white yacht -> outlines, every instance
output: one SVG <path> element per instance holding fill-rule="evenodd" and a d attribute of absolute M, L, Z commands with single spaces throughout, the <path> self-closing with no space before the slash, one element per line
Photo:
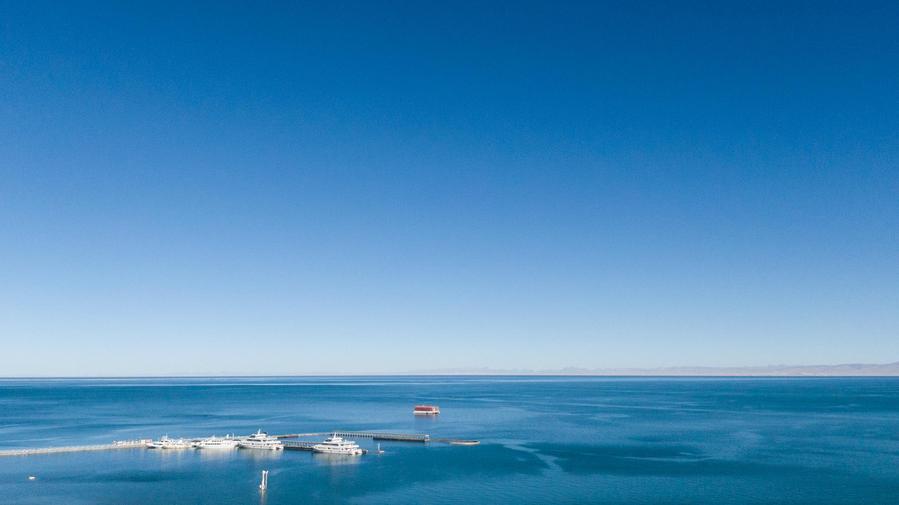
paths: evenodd
<path fill-rule="evenodd" d="M 313 451 L 320 453 L 352 455 L 360 455 L 364 453 L 363 449 L 360 448 L 357 443 L 341 438 L 335 433 L 323 442 L 313 446 Z"/>
<path fill-rule="evenodd" d="M 187 449 L 192 447 L 192 444 L 188 441 L 182 438 L 176 439 L 172 439 L 167 436 L 163 436 L 159 441 L 151 441 L 146 444 L 148 448 L 155 449 Z"/>
<path fill-rule="evenodd" d="M 238 447 L 238 440 L 231 438 L 220 438 L 214 436 L 203 439 L 194 442 L 194 447 L 201 449 L 233 449 Z"/>
<path fill-rule="evenodd" d="M 282 443 L 276 438 L 268 435 L 260 430 L 256 433 L 240 440 L 238 444 L 240 448 L 270 450 L 282 450 L 284 447 Z"/>

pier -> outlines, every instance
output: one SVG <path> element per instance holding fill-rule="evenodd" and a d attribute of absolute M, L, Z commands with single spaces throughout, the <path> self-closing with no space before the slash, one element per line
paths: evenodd
<path fill-rule="evenodd" d="M 420 442 L 425 443 L 430 441 L 430 436 L 427 434 L 414 434 L 392 433 L 370 432 L 336 431 L 330 433 L 333 433 L 341 437 L 348 438 L 370 438 L 374 440 L 394 441 L 413 442 Z"/>
<path fill-rule="evenodd" d="M 296 440 L 285 440 L 307 437 L 315 437 L 333 434 L 346 438 L 366 438 L 378 441 L 387 441 L 421 443 L 439 442 L 454 445 L 478 445 L 479 441 L 442 438 L 431 439 L 430 434 L 332 430 L 325 432 L 301 433 L 274 435 L 275 437 L 282 440 L 285 450 L 312 451 L 312 446 L 320 442 Z M 104 444 L 37 448 L 7 449 L 0 451 L 0 457 L 35 455 L 125 449 L 145 448 L 149 440 L 140 440 L 119 441 L 108 444 Z"/>
<path fill-rule="evenodd" d="M 9 456 L 22 456 L 63 453 L 97 451 L 102 451 L 120 449 L 124 449 L 145 448 L 148 440 L 135 440 L 131 441 L 121 441 L 108 444 L 103 444 L 76 446 L 66 446 L 60 447 L 38 448 L 14 449 L 0 450 L 0 457 Z"/>
<path fill-rule="evenodd" d="M 315 432 L 311 433 L 304 433 L 286 434 L 270 435 L 273 437 L 279 439 L 283 439 L 298 438 L 314 436 L 324 436 L 329 434 L 333 432 Z"/>
<path fill-rule="evenodd" d="M 427 434 L 415 434 L 393 433 L 350 431 L 342 431 L 336 430 L 331 432 L 282 435 L 276 435 L 279 439 L 298 438 L 308 436 L 318 436 L 334 434 L 344 438 L 368 438 L 373 440 L 426 443 L 430 441 L 430 436 Z M 313 446 L 321 442 L 314 441 L 281 440 L 285 450 L 312 451 Z"/>
<path fill-rule="evenodd" d="M 283 441 L 284 450 L 312 451 L 313 451 L 313 446 L 321 442 L 313 441 L 301 441 L 290 440 L 286 441 Z"/>

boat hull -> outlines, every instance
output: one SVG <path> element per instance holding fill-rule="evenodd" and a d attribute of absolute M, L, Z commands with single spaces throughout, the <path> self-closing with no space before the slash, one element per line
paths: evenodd
<path fill-rule="evenodd" d="M 250 444 L 239 444 L 239 448 L 243 449 L 264 450 L 269 450 L 274 451 L 279 450 L 283 450 L 284 446 L 282 445 L 267 445 L 263 446 Z"/>
<path fill-rule="evenodd" d="M 320 448 L 313 447 L 313 451 L 320 454 L 330 454 L 339 455 L 356 456 L 361 455 L 365 452 L 362 449 L 346 450 L 318 449 Z"/>
<path fill-rule="evenodd" d="M 205 444 L 199 443 L 194 446 L 198 449 L 211 450 L 232 450 L 238 447 L 238 443 L 228 444 Z"/>

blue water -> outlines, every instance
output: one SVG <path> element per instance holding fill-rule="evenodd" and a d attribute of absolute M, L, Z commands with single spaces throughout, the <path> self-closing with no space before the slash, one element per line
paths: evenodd
<path fill-rule="evenodd" d="M 0 449 L 96 443 L 164 435 L 192 437 L 264 429 L 272 433 L 314 432 L 335 429 L 377 430 L 430 433 L 434 437 L 475 438 L 483 442 L 474 448 L 441 444 L 382 443 L 385 454 L 348 458 L 297 452 L 274 453 L 245 450 L 223 452 L 129 450 L 0 458 L 0 504 L 245 504 L 396 503 L 737 504 L 899 504 L 899 379 L 753 379 L 365 377 L 361 378 L 171 379 L 133 380 L 0 380 Z M 414 418 L 410 412 L 414 403 L 437 403 L 443 411 L 439 418 Z M 269 492 L 260 495 L 257 486 L 261 469 L 271 470 Z"/>

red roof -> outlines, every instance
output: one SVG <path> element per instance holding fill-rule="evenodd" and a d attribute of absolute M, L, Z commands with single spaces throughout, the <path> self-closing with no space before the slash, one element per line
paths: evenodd
<path fill-rule="evenodd" d="M 414 410 L 437 410 L 438 407 L 434 406 L 426 405 L 419 405 L 414 407 Z"/>

